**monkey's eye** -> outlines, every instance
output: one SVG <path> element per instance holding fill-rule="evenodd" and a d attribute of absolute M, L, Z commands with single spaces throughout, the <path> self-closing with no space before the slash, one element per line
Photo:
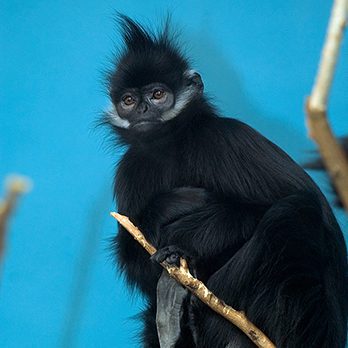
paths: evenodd
<path fill-rule="evenodd" d="M 162 99 L 165 95 L 166 94 L 164 90 L 158 89 L 156 89 L 153 93 L 152 98 L 154 99 L 158 99 L 156 100 Z"/>
<path fill-rule="evenodd" d="M 131 95 L 127 95 L 123 97 L 122 100 L 125 105 L 129 106 L 135 104 L 136 101 L 135 100 Z"/>

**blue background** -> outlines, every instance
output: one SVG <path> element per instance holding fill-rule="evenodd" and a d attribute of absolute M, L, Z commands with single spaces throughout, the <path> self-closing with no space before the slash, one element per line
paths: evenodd
<path fill-rule="evenodd" d="M 21 173 L 30 176 L 34 183 L 34 190 L 23 198 L 11 225 L 5 261 L 2 267 L 0 290 L 0 347 L 136 347 L 136 322 L 131 318 L 142 305 L 138 296 L 131 296 L 116 273 L 108 248 L 108 239 L 114 235 L 116 224 L 108 214 L 114 207 L 111 195 L 111 186 L 114 166 L 121 153 L 106 142 L 103 131 L 95 130 L 94 123 L 100 113 L 108 104 L 102 85 L 103 74 L 119 36 L 112 19 L 115 9 L 153 27 L 160 23 L 168 11 L 172 12 L 174 24 L 179 28 L 186 50 L 203 76 L 207 90 L 224 114 L 237 117 L 252 125 L 287 151 L 299 162 L 309 157 L 307 151 L 315 148 L 306 135 L 303 111 L 304 97 L 309 94 L 313 81 L 330 11 L 331 1 L 320 0 L 266 1 L 238 0 L 230 1 L 83 1 L 24 1 L 1 1 L 0 35 L 0 179 L 11 173 Z M 329 105 L 331 123 L 337 136 L 348 132 L 347 118 L 348 48 L 346 39 L 342 50 Z M 328 185 L 323 174 L 313 175 L 331 200 Z M 344 230 L 348 229 L 348 222 L 343 213 L 338 211 L 337 215 Z"/>

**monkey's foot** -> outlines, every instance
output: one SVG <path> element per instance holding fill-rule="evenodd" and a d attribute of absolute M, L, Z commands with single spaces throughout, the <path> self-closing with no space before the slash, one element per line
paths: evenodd
<path fill-rule="evenodd" d="M 164 261 L 170 265 L 175 265 L 179 267 L 180 265 L 180 258 L 183 258 L 190 262 L 191 258 L 185 251 L 178 247 L 174 245 L 169 246 L 158 249 L 156 253 L 151 256 L 151 261 L 159 263 L 164 262 Z"/>

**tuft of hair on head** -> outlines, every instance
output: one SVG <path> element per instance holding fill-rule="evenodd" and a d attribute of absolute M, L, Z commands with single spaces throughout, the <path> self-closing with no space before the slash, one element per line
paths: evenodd
<path fill-rule="evenodd" d="M 142 86 L 154 82 L 162 82 L 166 84 L 175 91 L 181 84 L 184 72 L 189 69 L 189 63 L 187 58 L 182 54 L 175 36 L 171 29 L 170 16 L 168 15 L 164 23 L 157 33 L 153 31 L 145 29 L 145 27 L 128 16 L 118 13 L 116 18 L 123 40 L 123 46 L 116 62 L 116 69 L 110 74 L 110 89 L 116 90 L 121 87 L 125 88 Z"/>
<path fill-rule="evenodd" d="M 171 27 L 171 15 L 168 13 L 164 21 L 164 22 L 157 32 L 151 31 L 147 29 L 140 23 L 121 13 L 117 13 L 116 17 L 116 21 L 121 30 L 124 43 L 128 50 L 133 52 L 142 51 L 151 48 L 156 48 L 160 47 L 173 50 L 179 51 L 178 45 L 173 31 Z"/>
<path fill-rule="evenodd" d="M 154 39 L 153 35 L 146 30 L 141 24 L 133 20 L 129 17 L 125 15 L 118 13 L 116 17 L 117 22 L 121 29 L 124 42 L 128 50 L 134 52 L 143 50 L 154 45 Z"/>

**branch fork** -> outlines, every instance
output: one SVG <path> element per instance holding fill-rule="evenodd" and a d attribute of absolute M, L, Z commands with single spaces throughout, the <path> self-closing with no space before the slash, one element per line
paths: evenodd
<path fill-rule="evenodd" d="M 324 164 L 329 174 L 346 211 L 348 212 L 348 160 L 342 148 L 335 138 L 328 121 L 327 112 L 328 95 L 332 82 L 341 44 L 343 37 L 344 29 L 347 24 L 348 8 L 348 0 L 335 0 L 333 6 L 326 37 L 322 52 L 317 74 L 311 94 L 306 101 L 305 109 L 307 116 L 306 120 L 309 137 L 316 142 Z"/>

